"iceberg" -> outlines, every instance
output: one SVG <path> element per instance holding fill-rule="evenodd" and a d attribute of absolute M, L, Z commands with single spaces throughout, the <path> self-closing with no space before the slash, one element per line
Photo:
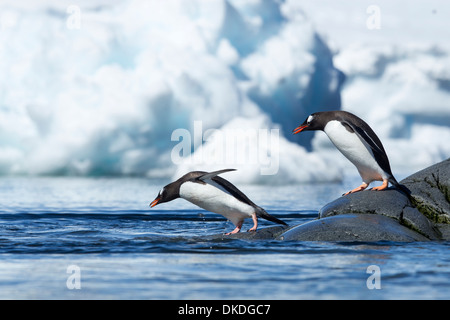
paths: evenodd
<path fill-rule="evenodd" d="M 396 1 L 380 0 L 373 4 L 363 3 L 356 4 L 351 0 L 340 1 L 338 6 L 331 0 L 319 0 L 305 2 L 289 1 L 291 11 L 304 10 L 320 35 L 334 54 L 333 61 L 334 65 L 345 73 L 346 80 L 341 89 L 342 109 L 356 114 L 369 123 L 383 143 L 390 160 L 394 174 L 398 173 L 406 175 L 450 157 L 450 101 L 450 48 L 446 42 L 449 23 L 446 13 L 450 8 L 450 3 L 437 0 L 423 1 L 412 1 L 402 0 Z M 314 152 L 321 153 L 323 157 L 333 158 L 340 163 L 342 158 L 324 135 L 317 133 L 312 142 Z M 354 168 L 344 161 L 343 166 L 354 172 Z"/>
<path fill-rule="evenodd" d="M 292 128 L 316 108 L 335 109 L 340 107 L 340 88 L 344 75 L 333 66 L 332 54 L 303 14 L 288 11 L 285 3 L 269 0 L 227 1 L 223 0 L 111 1 L 97 0 L 67 6 L 57 1 L 33 1 L 29 7 L 9 0 L 0 4 L 0 66 L 2 70 L 0 110 L 0 173 L 6 175 L 146 175 L 150 177 L 169 177 L 182 170 L 207 170 L 206 163 L 188 161 L 203 149 L 203 158 L 208 162 L 207 153 L 217 136 L 206 141 L 194 134 L 185 161 L 173 161 L 173 150 L 178 144 L 171 138 L 176 129 L 193 132 L 195 124 L 200 122 L 203 130 L 215 130 L 234 133 L 243 127 L 265 130 L 279 130 L 276 146 L 280 148 L 278 179 L 285 176 L 290 181 L 313 181 L 326 179 L 323 173 L 329 171 L 325 163 L 305 150 L 311 147 L 312 136 L 304 136 L 301 140 L 291 135 Z M 241 180 L 249 183 L 268 180 L 259 173 L 265 163 L 250 162 Z M 259 152 L 275 155 L 271 147 L 258 144 Z M 247 144 L 239 146 L 239 150 L 251 148 L 255 141 L 247 138 Z M 293 162 L 306 170 L 303 175 Z M 330 172 L 331 179 L 339 179 L 335 173 Z M 231 159 L 234 151 L 229 151 L 227 157 Z"/>
<path fill-rule="evenodd" d="M 238 170 L 227 174 L 233 182 L 245 184 L 250 183 L 281 185 L 302 182 L 320 182 L 339 181 L 343 178 L 339 166 L 329 167 L 328 163 L 317 153 L 308 151 L 301 146 L 287 139 L 281 135 L 281 128 L 279 124 L 275 126 L 267 115 L 262 115 L 250 118 L 237 117 L 225 124 L 219 129 L 213 129 L 203 133 L 205 142 L 195 150 L 191 156 L 180 160 L 174 179 L 190 171 L 213 171 L 219 168 L 233 168 Z"/>
<path fill-rule="evenodd" d="M 354 44 L 344 50 L 336 57 L 335 62 L 347 74 L 347 82 L 342 92 L 342 98 L 344 102 L 343 109 L 359 115 L 367 121 L 377 133 L 384 144 L 392 163 L 393 168 L 399 171 L 414 171 L 450 157 L 450 86 L 450 51 L 435 44 L 422 44 L 372 46 L 370 45 Z"/>
<path fill-rule="evenodd" d="M 422 38 L 407 37 L 404 43 L 399 42 L 397 33 L 388 31 L 404 24 L 401 6 L 382 0 L 378 5 L 382 15 L 380 30 L 368 31 L 366 27 L 367 9 L 346 0 L 337 8 L 331 0 L 309 2 L 264 0 L 170 0 L 166 1 L 82 0 L 70 5 L 54 0 L 39 0 L 26 3 L 6 0 L 0 4 L 0 171 L 0 175 L 124 175 L 175 178 L 187 170 L 216 170 L 227 166 L 239 169 L 232 178 L 241 183 L 290 183 L 340 180 L 347 168 L 354 169 L 334 148 L 323 133 L 292 135 L 291 131 L 310 114 L 317 111 L 342 109 L 353 112 L 367 121 L 383 141 L 394 170 L 414 170 L 450 157 L 450 117 L 450 48 L 440 43 L 447 22 L 441 15 L 447 5 L 432 0 L 429 17 L 422 14 L 428 5 L 420 4 L 419 21 Z M 429 40 L 424 28 L 433 26 L 437 22 L 436 35 Z"/>

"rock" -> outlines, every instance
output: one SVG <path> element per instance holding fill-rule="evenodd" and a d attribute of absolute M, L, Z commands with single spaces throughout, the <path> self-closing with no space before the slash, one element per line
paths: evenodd
<path fill-rule="evenodd" d="M 347 195 L 330 202 L 319 210 L 319 218 L 323 218 L 337 215 L 353 213 L 354 214 L 377 214 L 396 219 L 402 224 L 423 235 L 430 239 L 435 240 L 440 238 L 440 234 L 430 221 L 413 206 L 406 195 L 398 190 L 392 188 L 384 191 L 365 191 Z"/>
<path fill-rule="evenodd" d="M 436 224 L 437 227 L 441 234 L 441 239 L 450 240 L 450 224 Z"/>
<path fill-rule="evenodd" d="M 418 172 L 399 182 L 410 190 L 410 196 L 393 187 L 382 191 L 364 191 L 341 197 L 323 206 L 319 212 L 319 219 L 302 224 L 291 228 L 283 226 L 276 226 L 259 229 L 255 232 L 243 232 L 231 235 L 213 235 L 206 238 L 213 240 L 231 239 L 266 240 L 274 239 L 281 240 L 314 241 L 393 241 L 404 242 L 438 240 L 450 240 L 450 158 L 442 162 Z"/>
<path fill-rule="evenodd" d="M 401 242 L 424 241 L 429 241 L 427 238 L 412 230 L 402 225 L 395 219 L 376 214 L 345 214 L 341 215 L 323 218 L 306 223 L 293 228 L 281 234 L 277 239 L 282 240 L 311 241 L 395 241 Z"/>
<path fill-rule="evenodd" d="M 327 204 L 319 210 L 319 218 L 323 218 L 335 215 L 351 213 L 378 214 L 397 219 L 401 219 L 402 212 L 404 208 L 411 205 L 407 197 L 401 192 L 395 189 L 390 189 L 383 191 L 364 191 L 343 196 Z"/>
<path fill-rule="evenodd" d="M 450 222 L 450 158 L 418 172 L 399 182 L 410 190 L 410 195 L 409 197 L 399 190 L 392 188 L 382 191 L 365 191 L 347 195 L 339 198 L 329 203 L 320 209 L 319 214 L 319 218 L 331 217 L 336 215 L 349 214 L 376 214 L 396 219 L 401 224 L 411 229 L 432 240 L 445 239 L 449 239 L 448 225 Z"/>
<path fill-rule="evenodd" d="M 430 221 L 416 208 L 410 207 L 408 206 L 403 209 L 402 214 L 403 212 L 402 218 L 400 221 L 401 223 L 409 228 L 418 232 L 432 240 L 437 240 L 442 239 L 442 234 L 437 226 L 436 226 Z"/>
<path fill-rule="evenodd" d="M 401 183 L 407 187 L 411 192 L 413 202 L 417 209 L 433 222 L 436 223 L 450 224 L 450 159 L 446 160 L 418 172 L 402 180 Z"/>

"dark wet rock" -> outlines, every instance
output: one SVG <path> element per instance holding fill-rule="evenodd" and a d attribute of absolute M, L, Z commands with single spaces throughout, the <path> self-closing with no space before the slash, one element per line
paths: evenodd
<path fill-rule="evenodd" d="M 382 191 L 365 191 L 347 195 L 330 202 L 319 210 L 319 218 L 324 218 L 344 214 L 376 214 L 396 219 L 398 222 L 423 235 L 430 239 L 436 240 L 440 238 L 440 233 L 426 217 L 416 209 L 405 194 L 398 190 L 394 189 L 389 189 Z"/>
<path fill-rule="evenodd" d="M 403 192 L 394 188 L 382 191 L 365 191 L 347 195 L 339 198 L 329 203 L 319 210 L 319 218 L 323 218 L 346 214 L 376 214 L 396 219 L 402 225 L 432 240 L 444 239 L 448 241 L 448 225 L 450 222 L 450 159 L 448 159 L 418 172 L 399 182 L 410 190 L 410 195 L 408 196 Z"/>
<path fill-rule="evenodd" d="M 402 214 L 402 218 L 400 221 L 401 223 L 411 229 L 416 231 L 432 240 L 437 240 L 442 239 L 442 233 L 438 230 L 440 229 L 429 220 L 416 208 L 407 206 L 403 209 Z"/>
<path fill-rule="evenodd" d="M 416 208 L 430 220 L 435 223 L 450 224 L 450 159 L 446 160 L 418 172 L 404 179 L 401 183 L 405 185 L 411 192 L 413 202 Z"/>
<path fill-rule="evenodd" d="M 349 213 L 368 214 L 378 214 L 397 219 L 401 219 L 402 212 L 404 208 L 411 205 L 407 197 L 401 192 L 395 189 L 389 189 L 382 191 L 364 191 L 343 196 L 327 204 L 319 210 L 319 218 L 323 218 L 336 215 Z"/>
<path fill-rule="evenodd" d="M 280 235 L 277 239 L 282 240 L 311 241 L 390 241 L 406 242 L 419 241 L 429 241 L 427 238 L 412 230 L 400 224 L 396 219 L 376 214 L 342 214 L 344 215 L 333 216 L 311 221 L 288 230 Z"/>
<path fill-rule="evenodd" d="M 445 240 L 450 240 L 450 224 L 436 224 L 437 227 L 441 235 L 441 238 Z"/>

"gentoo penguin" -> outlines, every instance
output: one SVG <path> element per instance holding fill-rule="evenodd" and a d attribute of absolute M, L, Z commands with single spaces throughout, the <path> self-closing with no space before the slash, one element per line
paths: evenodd
<path fill-rule="evenodd" d="M 287 225 L 284 222 L 270 215 L 262 208 L 253 203 L 249 198 L 230 182 L 218 176 L 220 174 L 231 171 L 235 171 L 235 169 L 225 169 L 212 172 L 194 171 L 186 174 L 177 180 L 163 187 L 156 198 L 149 206 L 153 207 L 158 204 L 171 201 L 177 198 L 182 198 L 208 211 L 220 214 L 230 220 L 236 227 L 233 231 L 226 235 L 237 233 L 241 230 L 243 222 L 245 218 L 252 218 L 254 223 L 253 227 L 247 231 L 256 231 L 258 223 L 257 216 L 279 224 Z"/>
<path fill-rule="evenodd" d="M 372 188 L 372 190 L 383 190 L 387 188 L 389 182 L 404 191 L 404 187 L 399 184 L 392 173 L 387 155 L 380 140 L 368 124 L 358 117 L 351 113 L 344 111 L 328 111 L 326 112 L 319 112 L 311 114 L 300 126 L 293 130 L 293 135 L 308 130 L 321 130 L 325 132 L 331 141 L 342 154 L 355 165 L 363 181 L 360 186 L 344 194 L 345 195 L 366 189 L 372 181 L 383 181 L 381 186 Z"/>

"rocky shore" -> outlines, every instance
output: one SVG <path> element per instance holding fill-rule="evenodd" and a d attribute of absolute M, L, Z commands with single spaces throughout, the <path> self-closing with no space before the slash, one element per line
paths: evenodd
<path fill-rule="evenodd" d="M 410 191 L 406 192 L 392 188 L 382 191 L 365 191 L 343 196 L 327 204 L 320 209 L 318 219 L 300 225 L 287 227 L 276 226 L 260 229 L 256 232 L 251 233 L 245 232 L 229 236 L 212 236 L 213 238 L 228 237 L 243 239 L 265 239 L 315 241 L 397 241 L 401 242 L 450 240 L 450 158 L 439 163 L 422 170 L 399 182 Z"/>

